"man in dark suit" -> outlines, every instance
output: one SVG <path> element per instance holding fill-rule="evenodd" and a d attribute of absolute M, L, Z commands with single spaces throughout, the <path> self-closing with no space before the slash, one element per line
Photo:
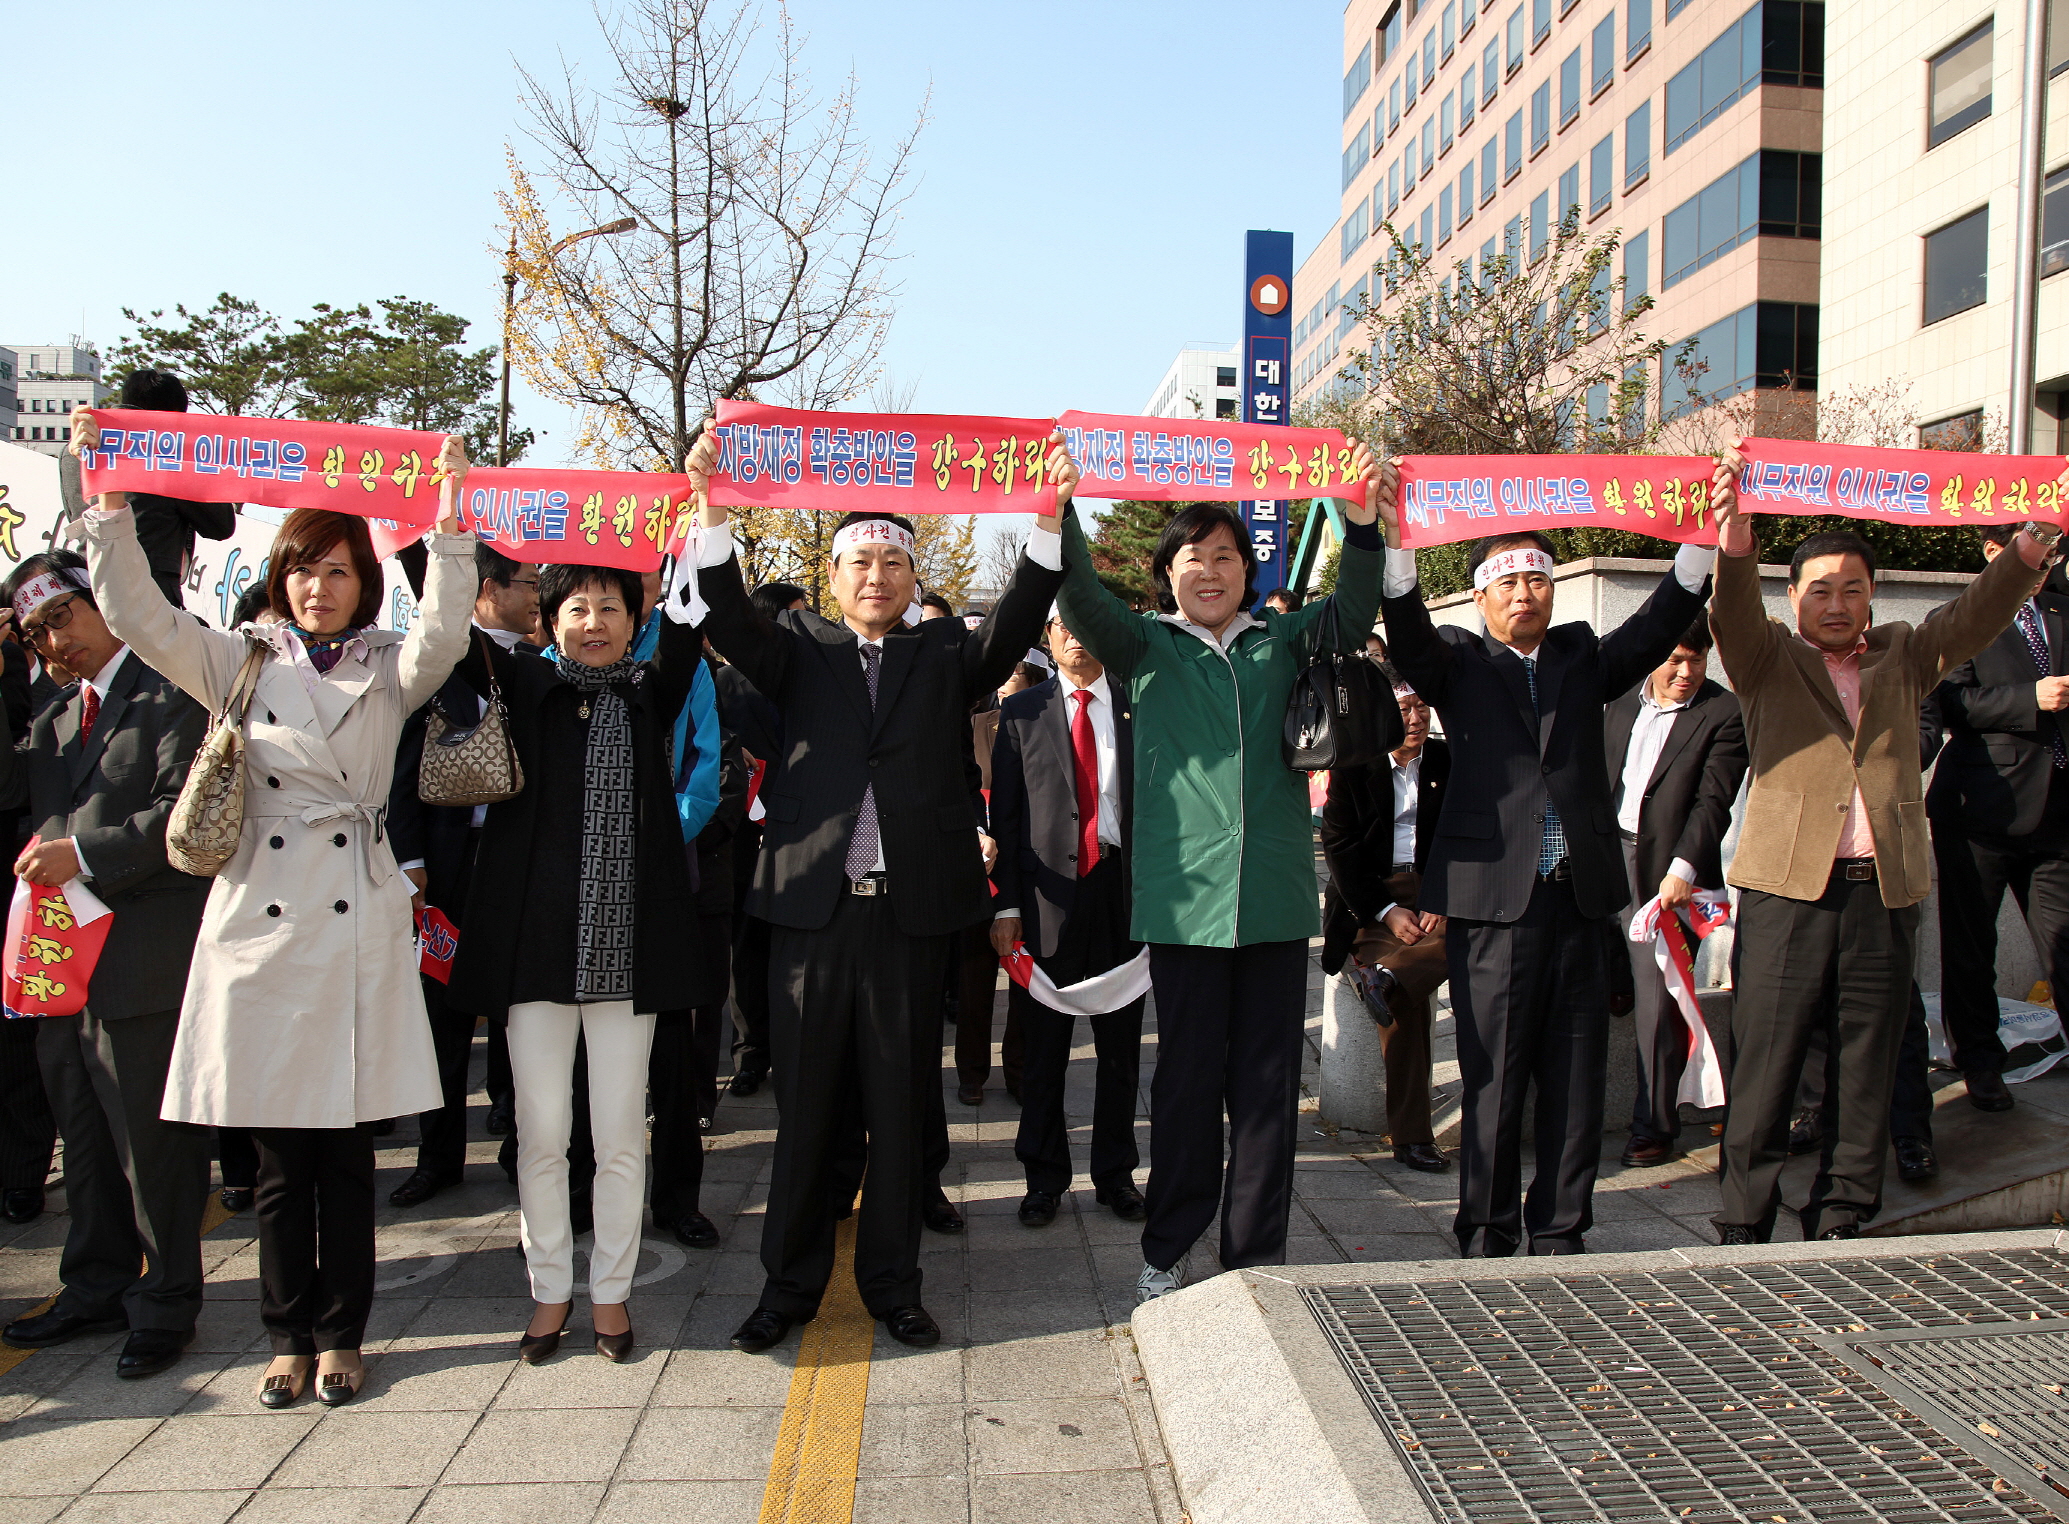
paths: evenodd
<path fill-rule="evenodd" d="M 1935 692 L 1947 739 L 1926 798 L 1938 874 L 1942 965 L 1942 1010 L 1952 1064 L 1965 1075 L 1970 1102 L 1983 1111 L 2008 1111 L 2015 1103 L 2001 1075 L 2006 1053 L 1999 1039 L 1996 981 L 1997 918 L 2007 887 L 2019 903 L 2045 974 L 2059 992 L 2069 978 L 2069 628 L 2061 595 L 2043 589 L 1983 651 L 1951 672 Z M 1986 557 L 1994 561 L 2012 541 L 2017 524 L 1978 527 Z"/>
<path fill-rule="evenodd" d="M 1403 716 L 1403 742 L 1381 763 L 1331 769 L 1320 834 L 1330 877 L 1324 908 L 1322 970 L 1332 976 L 1353 960 L 1361 992 L 1380 1029 L 1385 1076 L 1388 1132 L 1396 1161 L 1423 1172 L 1444 1172 L 1450 1161 L 1435 1145 L 1432 1113 L 1432 997 L 1448 976 L 1444 916 L 1420 911 L 1420 889 L 1451 769 L 1447 742 L 1429 737 L 1431 710 L 1390 662 L 1381 662 Z"/>
<path fill-rule="evenodd" d="M 1604 714 L 1605 754 L 1612 771 L 1612 796 L 1634 905 L 1659 897 L 1665 909 L 1677 912 L 1691 904 L 1695 891 L 1723 889 L 1721 846 L 1749 760 L 1737 699 L 1706 675 L 1712 636 L 1701 618 L 1684 632 L 1668 657 L 1638 688 L 1611 703 Z M 1686 1063 L 1688 1036 L 1653 954 L 1653 943 L 1626 939 L 1637 1047 L 1637 1080 L 1630 1139 L 1621 1161 L 1627 1166 L 1655 1166 L 1672 1158 L 1680 1127 L 1678 1093 Z"/>
<path fill-rule="evenodd" d="M 480 721 L 483 701 L 458 674 L 448 678 L 430 704 L 408 720 L 399 745 L 386 822 L 398 864 L 416 889 L 415 908 L 436 907 L 457 927 L 462 925 L 485 806 L 432 806 L 419 797 L 420 769 L 429 711 L 436 707 L 455 727 L 470 728 Z M 466 1151 L 467 1073 L 478 1018 L 492 1013 L 459 1010 L 447 1001 L 447 985 L 427 975 L 421 979 L 439 1070 L 443 1105 L 419 1116 L 420 1141 L 415 1169 L 390 1194 L 391 1205 L 414 1208 L 463 1179 Z M 531 650 L 521 642 L 538 624 L 538 569 L 509 559 L 487 544 L 476 544 L 477 587 L 473 618 L 477 640 L 492 640 L 507 650 Z"/>
<path fill-rule="evenodd" d="M 1127 936 L 1132 904 L 1128 813 L 1133 770 L 1131 718 L 1124 697 L 1109 684 L 1101 665 L 1052 612 L 1045 636 L 1059 675 L 1002 700 L 991 762 L 990 821 L 999 856 L 994 871 L 1000 905 L 991 927 L 991 948 L 1002 957 L 1023 940 L 1049 985 L 1058 990 L 1126 968 L 1143 950 Z M 1021 1033 L 1020 1120 L 1015 1147 L 1028 1184 L 1018 1219 L 1030 1228 L 1051 1224 L 1073 1175 L 1063 1100 L 1077 1009 L 1053 1008 L 1014 981 L 1007 996 Z M 1141 991 L 1084 996 L 1097 1057 L 1090 1171 L 1096 1199 L 1126 1221 L 1143 1221 L 1147 1210 L 1132 1175 L 1140 1159 L 1134 1136 L 1141 1028 L 1148 976 L 1144 965 Z"/>
<path fill-rule="evenodd" d="M 1609 797 L 1600 713 L 1662 661 L 1703 605 L 1712 551 L 1686 545 L 1645 605 L 1605 637 L 1580 622 L 1551 627 L 1554 561 L 1548 539 L 1530 533 L 1482 539 L 1470 554 L 1475 599 L 1486 633 L 1434 625 L 1416 587 L 1412 552 L 1389 550 L 1382 605 L 1393 662 L 1442 718 L 1454 769 L 1421 888 L 1421 909 L 1448 917 L 1447 952 L 1464 1092 L 1458 1242 L 1465 1257 L 1505 1257 L 1527 1242 L 1531 1254 L 1584 1253 L 1601 1143 L 1610 942 L 1630 893 Z M 1519 1200 L 1524 1094 L 1536 1085 L 1536 1173 L 1527 1200 Z M 1390 543 L 1398 543 L 1391 493 L 1381 492 Z"/>
<path fill-rule="evenodd" d="M 771 622 L 748 601 L 723 509 L 706 503 L 702 565 L 709 639 L 783 713 L 783 752 L 764 787 L 767 827 L 748 910 L 771 924 L 771 1050 L 780 1117 L 761 1257 L 768 1276 L 757 1306 L 733 1337 L 736 1348 L 759 1352 L 816 1313 L 835 1260 L 830 1181 L 850 1098 L 858 1096 L 869 1152 L 855 1239 L 854 1272 L 863 1303 L 901 1343 L 933 1345 L 940 1330 L 920 1303 L 919 1245 L 925 1188 L 924 1085 L 938 1083 L 940 999 L 955 933 L 987 912 L 980 830 L 964 768 L 968 713 L 976 698 L 999 685 L 1032 643 L 1064 575 L 1055 513 L 1043 515 L 995 613 L 974 633 L 947 619 L 904 625 L 914 597 L 916 551 L 910 524 L 887 515 L 848 515 L 835 531 L 830 572 L 840 623 L 799 610 Z M 688 465 L 699 496 L 717 455 L 715 433 L 707 428 Z M 1076 472 L 1058 443 L 1048 469 L 1066 501 Z"/>
<path fill-rule="evenodd" d="M 145 1377 L 172 1366 L 191 1339 L 204 1294 L 199 1235 L 212 1155 L 209 1131 L 159 1119 L 187 975 L 209 883 L 179 872 L 166 859 L 165 828 L 207 724 L 202 708 L 147 666 L 110 632 L 88 589 L 84 560 L 72 552 L 54 551 L 26 558 L 7 580 L 5 614 L 37 648 L 83 678 L 70 694 L 38 716 L 25 743 L 0 749 L 0 805 L 29 804 L 36 842 L 14 864 L 20 878 L 54 886 L 82 879 L 112 910 L 111 927 L 91 976 L 86 1010 L 37 1022 L 38 1062 L 63 1139 L 70 1223 L 60 1267 L 63 1288 L 50 1311 L 8 1324 L 0 1338 L 16 1348 L 43 1348 L 110 1327 L 130 1329 L 116 1367 L 119 1377 Z"/>

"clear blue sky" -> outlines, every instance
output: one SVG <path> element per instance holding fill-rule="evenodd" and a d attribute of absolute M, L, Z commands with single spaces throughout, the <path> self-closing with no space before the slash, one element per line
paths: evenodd
<path fill-rule="evenodd" d="M 1327 0 L 1265 3 L 848 3 L 795 0 L 815 86 L 831 91 L 853 67 L 866 129 L 888 142 L 932 86 L 931 120 L 917 151 L 918 184 L 899 240 L 901 296 L 884 359 L 892 380 L 917 384 L 918 409 L 1041 416 L 1067 407 L 1134 412 L 1187 339 L 1232 341 L 1238 331 L 1244 229 L 1290 228 L 1303 256 L 1335 219 L 1341 11 Z M 204 305 L 225 289 L 293 317 L 316 301 L 350 304 L 395 294 L 425 299 L 475 320 L 474 339 L 493 343 L 499 287 L 496 191 L 503 184 L 506 141 L 526 153 L 513 62 L 555 73 L 559 54 L 590 70 L 600 53 L 596 24 L 579 0 L 144 4 L 112 0 L 75 13 L 53 5 L 12 7 L 6 23 L 14 123 L 8 173 L 0 177 L 0 339 L 47 342 L 79 331 L 107 346 L 125 329 L 119 309 Z M 564 421 L 520 395 L 518 420 L 547 430 L 531 462 L 558 461 Z"/>

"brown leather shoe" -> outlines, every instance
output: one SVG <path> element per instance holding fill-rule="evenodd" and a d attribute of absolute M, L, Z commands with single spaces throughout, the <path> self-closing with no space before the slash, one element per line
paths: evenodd
<path fill-rule="evenodd" d="M 965 1105 L 974 1107 L 982 1104 L 984 1097 L 984 1088 L 981 1084 L 977 1085 L 959 1085 L 958 1096 L 960 1102 Z"/>
<path fill-rule="evenodd" d="M 1675 1156 L 1675 1147 L 1671 1142 L 1633 1136 L 1623 1154 L 1620 1162 L 1627 1167 L 1650 1167 L 1664 1164 Z"/>

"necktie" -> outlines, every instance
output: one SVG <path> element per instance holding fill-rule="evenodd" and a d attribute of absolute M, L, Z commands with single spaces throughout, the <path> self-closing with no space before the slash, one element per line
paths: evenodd
<path fill-rule="evenodd" d="M 1545 803 L 1543 836 L 1537 870 L 1541 877 L 1548 876 L 1567 855 L 1567 844 L 1562 823 L 1548 792 Z M 1534 713 L 1539 712 L 1539 700 L 1534 657 L 1526 656 L 1522 658 Z"/>
<path fill-rule="evenodd" d="M 90 739 L 96 722 L 100 705 L 99 695 L 96 689 L 89 685 L 84 689 L 80 727 L 80 738 L 82 743 Z"/>
<path fill-rule="evenodd" d="M 880 852 L 879 822 L 872 786 L 866 786 L 846 858 L 846 872 L 849 880 L 859 880 L 873 872 Z M 866 643 L 859 646 L 865 669 L 865 674 L 872 712 L 876 701 L 881 648 Z"/>
<path fill-rule="evenodd" d="M 2040 677 L 2050 676 L 2051 659 L 2048 646 L 2033 604 L 2029 603 L 2022 606 L 2017 618 L 2017 623 L 2026 640 Z M 2065 750 L 2059 723 L 2048 723 L 2048 730 L 2053 756 L 2053 765 L 2057 768 L 2069 768 L 2069 750 Z"/>
<path fill-rule="evenodd" d="M 1097 754 L 1094 735 L 1089 716 L 1089 703 L 1092 697 L 1088 689 L 1078 688 L 1072 694 L 1078 705 L 1071 723 L 1072 748 L 1075 762 L 1075 791 L 1079 822 L 1078 876 L 1082 879 L 1099 861 L 1098 821 L 1100 796 Z"/>

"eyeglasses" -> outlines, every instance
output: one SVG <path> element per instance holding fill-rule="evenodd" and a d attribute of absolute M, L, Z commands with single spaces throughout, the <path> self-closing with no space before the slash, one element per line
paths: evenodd
<path fill-rule="evenodd" d="M 22 636 L 32 644 L 41 645 L 49 632 L 62 630 L 68 627 L 72 619 L 78 595 L 73 594 L 56 603 L 48 609 L 42 620 L 34 624 L 24 623 L 21 627 Z"/>

